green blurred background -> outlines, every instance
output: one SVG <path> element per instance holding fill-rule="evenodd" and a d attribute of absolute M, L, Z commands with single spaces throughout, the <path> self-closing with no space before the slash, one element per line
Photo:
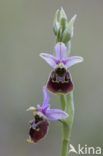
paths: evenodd
<path fill-rule="evenodd" d="M 42 87 L 45 83 L 51 70 L 51 68 L 39 57 L 39 53 L 44 52 L 50 52 L 54 51 L 55 38 L 52 31 L 52 24 L 55 11 L 62 6 L 66 12 L 69 19 L 76 13 L 78 16 L 75 25 L 74 37 L 72 40 L 72 55 L 79 55 L 84 57 L 84 62 L 73 67 L 71 69 L 72 76 L 75 83 L 74 102 L 75 100 L 75 118 L 71 142 L 76 148 L 79 143 L 83 145 L 101 146 L 103 143 L 103 68 L 103 0 L 0 0 L 0 156 L 59 156 L 60 152 L 61 138 L 60 139 L 61 131 L 61 127 L 60 123 L 55 123 L 50 125 L 49 133 L 46 139 L 35 145 L 27 144 L 26 140 L 28 136 L 28 127 L 29 129 L 28 121 L 32 119 L 32 114 L 25 110 L 30 106 L 42 102 Z M 52 96 L 51 103 L 53 107 L 60 107 L 59 97 Z"/>

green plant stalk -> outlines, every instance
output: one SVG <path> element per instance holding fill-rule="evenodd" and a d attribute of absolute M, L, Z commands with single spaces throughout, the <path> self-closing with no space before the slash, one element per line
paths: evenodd
<path fill-rule="evenodd" d="M 70 140 L 72 128 L 74 116 L 74 109 L 73 96 L 73 92 L 72 92 L 68 95 L 61 95 L 61 100 L 62 110 L 66 111 L 69 115 L 69 117 L 65 120 L 63 120 L 62 125 L 62 134 L 63 132 L 62 137 L 62 143 L 61 156 L 69 156 L 69 150 Z"/>

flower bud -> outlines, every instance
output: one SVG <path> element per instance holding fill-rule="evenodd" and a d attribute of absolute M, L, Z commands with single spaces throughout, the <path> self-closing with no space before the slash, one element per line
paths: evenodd
<path fill-rule="evenodd" d="M 60 24 L 58 19 L 59 17 L 59 10 L 57 10 L 55 14 L 53 25 L 53 30 L 55 35 L 57 36 L 58 33 L 60 28 Z"/>
<path fill-rule="evenodd" d="M 70 33 L 70 38 L 74 37 L 73 36 L 74 30 L 74 23 L 76 19 L 77 15 L 74 15 L 70 21 L 68 23 L 66 27 L 66 30 L 67 28 L 69 35 Z"/>
<path fill-rule="evenodd" d="M 56 41 L 58 42 L 62 42 L 65 43 L 66 46 L 71 39 L 73 37 L 74 23 L 77 16 L 78 15 L 74 15 L 70 21 L 68 21 L 65 11 L 64 11 L 62 7 L 60 10 L 57 10 L 55 16 L 53 26 L 53 30 L 56 37 Z"/>

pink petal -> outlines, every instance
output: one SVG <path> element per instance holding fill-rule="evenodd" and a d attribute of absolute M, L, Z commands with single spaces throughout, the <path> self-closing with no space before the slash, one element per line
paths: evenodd
<path fill-rule="evenodd" d="M 71 56 L 70 58 L 69 56 L 67 60 L 65 60 L 65 64 L 67 68 L 68 68 L 74 65 L 83 61 L 83 58 L 79 56 Z"/>
<path fill-rule="evenodd" d="M 56 66 L 56 62 L 57 62 L 56 58 L 52 55 L 45 53 L 41 53 L 40 56 L 41 57 L 53 68 L 57 67 Z"/>
<path fill-rule="evenodd" d="M 44 98 L 43 102 L 42 109 L 46 109 L 50 106 L 49 101 L 50 100 L 48 92 L 46 86 L 44 86 L 43 89 L 43 94 Z"/>
<path fill-rule="evenodd" d="M 64 43 L 60 42 L 58 43 L 57 43 L 55 47 L 56 57 L 57 59 L 62 61 L 67 55 L 67 48 Z"/>
<path fill-rule="evenodd" d="M 53 121 L 60 120 L 67 118 L 69 115 L 65 112 L 59 109 L 47 109 L 45 113 L 45 114 L 48 118 L 48 119 Z"/>

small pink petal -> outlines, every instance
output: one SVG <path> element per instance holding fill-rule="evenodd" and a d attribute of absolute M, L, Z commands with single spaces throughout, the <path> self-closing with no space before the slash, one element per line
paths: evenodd
<path fill-rule="evenodd" d="M 56 66 L 56 62 L 57 62 L 56 58 L 52 55 L 45 53 L 41 53 L 40 56 L 41 57 L 53 68 L 57 67 Z"/>
<path fill-rule="evenodd" d="M 44 86 L 43 89 L 43 94 L 44 98 L 43 102 L 42 109 L 45 109 L 49 107 L 50 106 L 49 102 L 49 98 L 50 100 L 49 96 L 46 86 Z"/>
<path fill-rule="evenodd" d="M 72 57 L 67 57 L 69 58 L 65 60 L 65 64 L 67 68 L 68 68 L 74 65 L 83 61 L 83 58 L 79 56 L 70 56 Z"/>
<path fill-rule="evenodd" d="M 53 121 L 65 119 L 69 116 L 67 113 L 59 109 L 47 109 L 45 113 L 45 114 L 48 118 L 48 119 Z"/>

